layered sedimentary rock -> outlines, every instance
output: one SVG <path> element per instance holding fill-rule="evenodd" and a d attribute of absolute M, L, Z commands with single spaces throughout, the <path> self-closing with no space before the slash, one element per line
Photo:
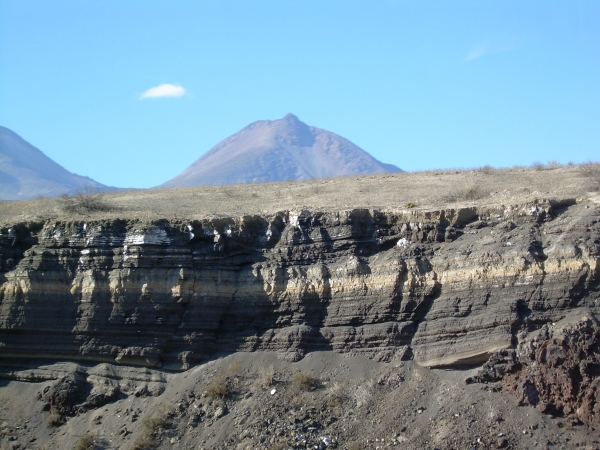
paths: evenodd
<path fill-rule="evenodd" d="M 313 349 L 361 354 L 380 360 L 411 359 L 428 366 L 452 366 L 485 362 L 494 351 L 515 347 L 523 335 L 561 319 L 579 307 L 597 313 L 600 263 L 599 205 L 588 202 L 542 200 L 521 205 L 399 212 L 395 213 L 370 210 L 324 211 L 287 211 L 266 217 L 216 218 L 199 221 L 168 221 L 108 220 L 100 222 L 70 222 L 22 223 L 1 229 L 0 357 L 71 359 L 183 370 L 219 352 L 273 350 L 294 361 Z"/>

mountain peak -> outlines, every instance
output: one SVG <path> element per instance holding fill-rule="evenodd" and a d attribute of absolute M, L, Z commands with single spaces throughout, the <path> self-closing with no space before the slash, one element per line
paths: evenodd
<path fill-rule="evenodd" d="M 32 145 L 10 129 L 0 126 L 0 172 L 0 200 L 22 200 L 42 196 L 56 196 L 66 193 L 72 192 L 85 187 L 101 190 L 111 189 L 91 179 L 70 172 L 51 159 L 40 150 Z"/>
<path fill-rule="evenodd" d="M 280 120 L 288 122 L 300 122 L 300 120 L 298 118 L 298 117 L 291 113 L 288 113 L 281 119 Z"/>
<path fill-rule="evenodd" d="M 166 188 L 187 186 L 249 183 L 320 178 L 377 173 L 385 173 L 402 171 L 395 166 L 382 163 L 346 139 L 334 133 L 310 126 L 301 121 L 294 114 L 288 113 L 281 119 L 270 121 L 258 121 L 246 127 L 218 144 L 207 152 L 179 175 L 160 186 Z"/>

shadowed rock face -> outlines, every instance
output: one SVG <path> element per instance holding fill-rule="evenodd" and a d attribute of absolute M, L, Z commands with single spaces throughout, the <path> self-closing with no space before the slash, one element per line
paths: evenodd
<path fill-rule="evenodd" d="M 85 187 L 100 190 L 114 190 L 87 177 L 77 175 L 70 172 L 52 160 L 38 149 L 7 128 L 0 126 L 0 200 L 21 200 L 33 198 L 40 196 L 58 196 L 65 193 L 69 193 Z"/>
<path fill-rule="evenodd" d="M 395 172 L 401 171 L 395 166 L 380 162 L 349 141 L 333 133 L 307 125 L 291 114 L 287 114 L 283 119 L 272 121 L 257 121 L 216 145 L 178 176 L 160 186 L 169 188 L 187 186 L 228 184 L 310 179 L 352 175 Z"/>
<path fill-rule="evenodd" d="M 183 370 L 219 352 L 269 350 L 293 361 L 316 349 L 364 355 L 382 361 L 410 359 L 431 367 L 484 363 L 494 351 L 516 346 L 523 336 L 582 307 L 597 311 L 600 244 L 599 207 L 593 203 L 579 204 L 569 201 L 508 206 L 470 208 L 396 214 L 357 209 L 337 212 L 285 211 L 269 217 L 251 216 L 188 222 L 163 220 L 148 224 L 129 219 L 100 222 L 55 222 L 20 224 L 1 230 L 0 317 L 0 357 L 37 357 L 95 361 Z"/>

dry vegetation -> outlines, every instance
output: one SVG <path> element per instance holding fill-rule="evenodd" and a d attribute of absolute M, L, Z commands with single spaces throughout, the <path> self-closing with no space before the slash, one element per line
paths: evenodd
<path fill-rule="evenodd" d="M 231 392 L 226 375 L 222 372 L 218 372 L 214 377 L 212 381 L 208 386 L 206 391 L 206 395 L 211 398 L 219 400 L 225 399 Z"/>
<path fill-rule="evenodd" d="M 258 371 L 257 375 L 256 384 L 260 387 L 266 389 L 272 386 L 274 382 L 275 371 L 273 366 L 268 366 L 266 367 L 261 367 Z"/>
<path fill-rule="evenodd" d="M 65 213 L 72 214 L 83 214 L 99 212 L 107 212 L 115 209 L 115 207 L 110 205 L 105 199 L 103 194 L 91 188 L 87 187 L 76 192 L 72 195 L 64 194 L 57 200 L 60 207 Z"/>
<path fill-rule="evenodd" d="M 47 420 L 47 422 L 48 426 L 53 427 L 57 427 L 63 425 L 66 421 L 64 417 L 59 411 L 56 407 L 53 407 L 50 412 L 50 414 Z"/>
<path fill-rule="evenodd" d="M 309 391 L 314 389 L 317 387 L 319 380 L 313 376 L 309 373 L 300 371 L 296 373 L 292 376 L 292 385 L 297 388 L 304 391 Z"/>
<path fill-rule="evenodd" d="M 143 421 L 143 427 L 137 436 L 132 446 L 132 450 L 151 450 L 157 448 L 160 443 L 160 434 L 163 429 L 171 426 L 170 412 L 168 411 L 167 407 L 163 405 L 163 406 L 159 408 L 155 416 L 149 417 Z"/>
<path fill-rule="evenodd" d="M 372 396 L 375 390 L 376 385 L 375 381 L 371 379 L 364 382 L 364 383 L 357 385 L 354 394 L 354 398 L 357 407 L 361 407 L 367 405 Z"/>
<path fill-rule="evenodd" d="M 346 444 L 347 450 L 362 450 L 362 446 L 358 443 L 354 441 L 351 441 Z"/>
<path fill-rule="evenodd" d="M 79 438 L 79 439 L 74 448 L 74 450 L 93 450 L 95 446 L 94 445 L 94 434 L 89 432 L 84 434 Z"/>
<path fill-rule="evenodd" d="M 0 223 L 7 224 L 17 221 L 69 218 L 73 219 L 136 218 L 143 220 L 154 220 L 159 218 L 200 219 L 211 216 L 234 217 L 246 214 L 267 214 L 282 210 L 313 209 L 340 210 L 354 208 L 369 208 L 389 211 L 432 208 L 455 204 L 481 204 L 522 202 L 532 198 L 563 197 L 585 197 L 597 194 L 600 189 L 600 163 L 562 166 L 554 161 L 547 164 L 535 163 L 531 168 L 519 167 L 497 169 L 487 166 L 470 170 L 453 169 L 304 181 L 256 184 L 250 185 L 202 186 L 190 188 L 155 190 L 137 190 L 100 194 L 87 191 L 56 199 L 42 198 L 29 201 L 0 201 Z"/>

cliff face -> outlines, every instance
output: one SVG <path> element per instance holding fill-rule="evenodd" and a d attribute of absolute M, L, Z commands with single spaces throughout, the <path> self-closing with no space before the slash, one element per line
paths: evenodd
<path fill-rule="evenodd" d="M 286 359 L 296 360 L 312 350 L 330 350 L 364 355 L 378 360 L 411 359 L 428 366 L 452 366 L 485 362 L 494 351 L 517 346 L 522 335 L 565 317 L 572 309 L 584 307 L 598 313 L 600 257 L 600 207 L 594 203 L 563 200 L 504 206 L 393 213 L 357 209 L 342 212 L 290 211 L 267 217 L 216 218 L 193 222 L 117 220 L 101 222 L 68 222 L 22 223 L 1 230 L 0 319 L 0 357 L 39 357 L 107 362 L 182 370 L 218 352 L 269 350 L 278 352 Z"/>

